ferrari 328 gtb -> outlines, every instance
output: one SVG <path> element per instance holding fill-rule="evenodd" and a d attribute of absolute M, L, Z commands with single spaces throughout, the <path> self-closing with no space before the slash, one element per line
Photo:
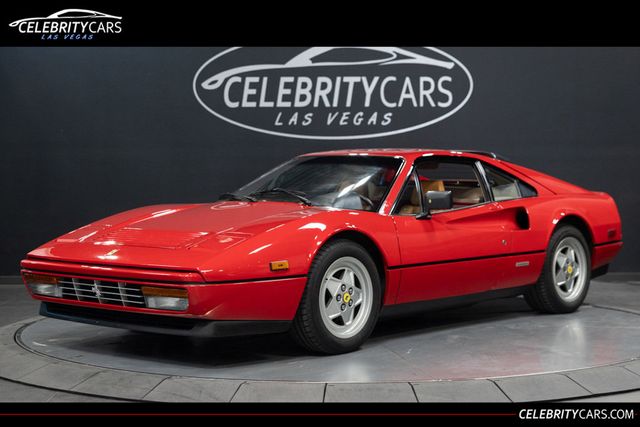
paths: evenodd
<path fill-rule="evenodd" d="M 356 349 L 368 338 L 381 314 L 463 304 L 489 298 L 523 295 L 533 309 L 547 313 L 568 313 L 577 309 L 585 299 L 591 278 L 603 274 L 622 247 L 621 220 L 614 200 L 606 193 L 590 191 L 533 170 L 502 160 L 492 153 L 425 149 L 366 149 L 305 154 L 279 166 L 232 193 L 223 194 L 215 203 L 148 206 L 120 213 L 79 228 L 31 251 L 21 265 L 24 282 L 33 297 L 42 301 L 41 314 L 55 318 L 135 330 L 187 335 L 218 336 L 290 331 L 297 341 L 314 352 L 339 353 Z"/>

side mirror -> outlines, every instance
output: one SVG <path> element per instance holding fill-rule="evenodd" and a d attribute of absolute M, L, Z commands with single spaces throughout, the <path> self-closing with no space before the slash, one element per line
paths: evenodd
<path fill-rule="evenodd" d="M 421 213 L 416 216 L 417 219 L 431 219 L 431 210 L 446 210 L 451 209 L 453 205 L 452 192 L 450 191 L 428 191 L 423 194 L 423 203 L 424 209 Z"/>

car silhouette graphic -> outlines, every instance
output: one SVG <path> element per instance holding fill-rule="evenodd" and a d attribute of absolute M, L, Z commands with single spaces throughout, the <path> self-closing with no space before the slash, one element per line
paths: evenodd
<path fill-rule="evenodd" d="M 9 24 L 10 27 L 15 27 L 24 22 L 34 21 L 55 20 L 89 19 L 115 19 L 120 20 L 122 17 L 86 9 L 64 9 L 45 17 L 34 17 L 17 20 Z"/>
<path fill-rule="evenodd" d="M 397 47 L 312 47 L 295 56 L 284 64 L 262 64 L 237 67 L 220 72 L 201 83 L 202 88 L 208 90 L 214 90 L 218 88 L 229 78 L 240 74 L 257 71 L 267 70 L 299 68 L 354 65 L 379 65 L 384 66 L 388 65 L 413 64 L 433 66 L 452 70 L 455 64 L 453 61 L 447 61 L 436 59 Z M 337 49 L 352 49 L 367 50 L 378 54 L 383 53 L 384 57 L 370 60 L 338 61 L 322 61 L 314 62 L 314 59 Z"/>

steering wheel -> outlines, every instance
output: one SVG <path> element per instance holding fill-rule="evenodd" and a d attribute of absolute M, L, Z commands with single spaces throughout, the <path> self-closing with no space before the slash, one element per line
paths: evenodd
<path fill-rule="evenodd" d="M 355 191 L 354 190 L 355 195 L 356 193 L 362 201 L 369 206 L 369 208 L 373 209 L 375 205 L 373 201 L 367 197 Z"/>

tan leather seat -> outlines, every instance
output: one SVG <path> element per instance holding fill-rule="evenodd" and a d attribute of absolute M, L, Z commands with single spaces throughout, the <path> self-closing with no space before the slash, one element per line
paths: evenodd
<path fill-rule="evenodd" d="M 410 199 L 410 204 L 406 204 L 401 207 L 399 213 L 403 215 L 414 215 L 420 213 L 421 209 L 420 204 L 420 195 L 416 192 L 414 186 Z M 442 180 L 434 180 L 430 181 L 420 181 L 420 183 L 423 194 L 427 191 L 445 191 L 444 184 Z"/>
<path fill-rule="evenodd" d="M 421 185 L 423 193 L 427 191 L 445 191 L 445 189 L 444 184 L 442 180 L 434 180 L 432 181 L 421 181 Z"/>
<path fill-rule="evenodd" d="M 484 197 L 481 188 L 475 188 L 466 190 L 458 191 L 454 191 L 452 196 L 454 205 L 464 205 L 464 206 L 477 204 L 484 201 Z"/>
<path fill-rule="evenodd" d="M 520 194 L 516 184 L 514 183 L 508 183 L 503 185 L 493 186 L 492 188 L 493 196 L 496 201 L 501 201 L 515 199 L 520 197 Z"/>

